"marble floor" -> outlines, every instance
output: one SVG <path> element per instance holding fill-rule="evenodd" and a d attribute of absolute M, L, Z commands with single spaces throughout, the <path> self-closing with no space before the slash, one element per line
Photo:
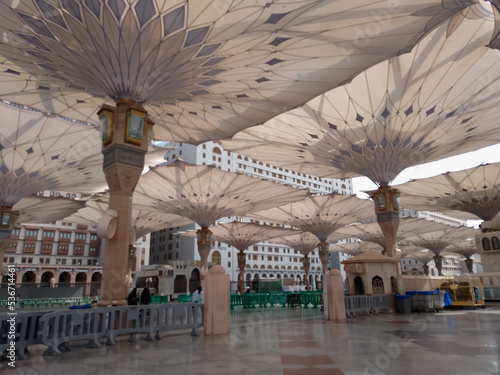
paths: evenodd
<path fill-rule="evenodd" d="M 89 349 L 78 343 L 72 345 L 72 351 L 63 353 L 60 357 L 43 357 L 44 346 L 31 347 L 31 359 L 16 362 L 16 369 L 8 368 L 6 361 L 0 361 L 0 371 L 8 375 L 82 375 L 87 374 L 128 375 L 165 374 L 174 375 L 201 374 L 324 375 L 441 374 L 472 375 L 500 374 L 500 304 L 490 305 L 486 309 L 446 311 L 434 314 L 385 314 L 377 316 L 362 316 L 340 325 L 322 320 L 319 310 L 309 309 L 284 309 L 280 308 L 247 310 L 238 309 L 232 312 L 232 334 L 221 336 L 191 336 L 189 331 L 182 331 L 165 334 L 162 340 L 148 342 L 142 339 L 135 343 L 128 342 L 123 336 L 116 346 L 103 346 L 98 349 Z"/>

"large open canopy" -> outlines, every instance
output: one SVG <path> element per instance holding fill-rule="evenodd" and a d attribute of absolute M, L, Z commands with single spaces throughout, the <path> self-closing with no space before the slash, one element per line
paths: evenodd
<path fill-rule="evenodd" d="M 402 192 L 401 203 L 403 207 L 412 208 L 428 207 L 429 210 L 448 212 L 452 215 L 464 219 L 472 219 L 493 220 L 500 211 L 500 163 L 491 164 L 481 165 L 465 170 L 446 173 L 429 178 L 410 181 L 396 187 Z"/>
<path fill-rule="evenodd" d="M 211 226 L 220 218 L 233 216 L 243 216 L 248 213 L 283 205 L 287 203 L 304 199 L 309 192 L 305 189 L 298 189 L 270 181 L 252 177 L 239 173 L 227 172 L 212 166 L 206 166 L 194 165 L 179 161 L 177 161 L 167 166 L 160 166 L 152 169 L 140 178 L 135 194 L 142 203 L 150 199 L 152 204 L 161 212 L 174 214 L 188 218 L 197 223 L 203 228 Z"/>
<path fill-rule="evenodd" d="M 45 115 L 41 112 L 0 102 L 0 116 L 2 123 L 0 130 L 0 205 L 14 205 L 23 198 L 43 190 L 76 191 L 81 193 L 99 191 L 106 188 L 106 182 L 102 169 L 101 141 L 98 133 L 94 127 L 87 124 L 80 124 L 60 118 L 52 118 Z M 101 156 L 95 161 L 95 155 Z"/>
<path fill-rule="evenodd" d="M 0 98 L 82 121 L 98 123 L 96 113 L 101 105 L 117 99 L 130 99 L 143 104 L 156 124 L 155 135 L 157 139 L 195 143 L 230 136 L 247 127 L 261 123 L 286 110 L 302 104 L 314 96 L 350 80 L 365 69 L 388 58 L 411 50 L 422 37 L 440 23 L 458 14 L 474 2 L 443 2 L 439 0 L 420 0 L 394 4 L 390 1 L 333 2 L 329 0 L 270 1 L 258 0 L 250 2 L 218 0 L 207 1 L 167 0 L 104 1 L 29 0 L 21 1 L 1 0 L 0 5 Z"/>
<path fill-rule="evenodd" d="M 21 199 L 20 201 L 13 206 L 13 210 L 19 212 L 20 214 L 18 221 L 20 223 L 53 223 L 64 218 L 69 215 L 84 207 L 86 201 L 65 198 L 61 197 L 45 197 L 32 195 Z"/>
<path fill-rule="evenodd" d="M 132 205 L 131 221 L 130 225 L 134 232 L 134 240 L 154 231 L 166 228 L 185 225 L 193 222 L 190 219 L 177 215 L 159 212 L 156 208 L 150 206 Z M 109 202 L 109 193 L 103 195 L 95 196 L 86 201 L 85 206 L 70 216 L 66 217 L 65 221 L 83 225 L 93 226 L 96 227 L 103 216 L 107 213 Z"/>
<path fill-rule="evenodd" d="M 335 241 L 350 238 L 356 238 L 363 241 L 376 243 L 384 248 L 385 244 L 384 235 L 378 223 L 371 221 L 373 222 L 362 223 L 358 223 L 346 226 L 337 230 L 329 239 L 331 241 Z M 419 218 L 406 217 L 400 220 L 398 232 L 398 237 L 400 240 L 423 233 L 431 232 L 436 230 L 449 228 L 449 226 L 437 222 Z"/>
<path fill-rule="evenodd" d="M 417 44 L 411 52 L 385 61 L 365 71 L 343 87 L 336 88 L 311 100 L 304 106 L 280 115 L 263 125 L 249 129 L 221 142 L 225 148 L 281 167 L 322 176 L 352 177 L 365 175 L 381 187 L 387 185 L 407 167 L 473 150 L 500 142 L 500 134 L 497 130 L 497 119 L 500 114 L 500 92 L 498 83 L 500 78 L 500 51 L 487 47 L 496 26 L 490 6 L 483 2 L 471 7 L 440 25 Z"/>
<path fill-rule="evenodd" d="M 246 216 L 251 218 L 263 222 L 277 223 L 287 225 L 301 230 L 310 232 L 316 236 L 319 241 L 326 241 L 331 234 L 340 228 L 353 223 L 374 218 L 371 201 L 358 198 L 354 196 L 333 193 L 326 195 L 318 195 L 310 197 L 304 200 L 273 208 L 264 211 L 251 213 Z"/>
<path fill-rule="evenodd" d="M 376 243 L 368 241 L 357 240 L 353 242 L 335 243 L 329 245 L 329 251 L 334 252 L 341 252 L 349 255 L 354 256 L 367 252 L 375 252 L 380 253 L 384 250 L 383 245 Z"/>
<path fill-rule="evenodd" d="M 181 161 L 177 161 L 169 165 L 153 168 L 140 179 L 134 196 L 138 197 L 142 203 L 148 201 L 161 212 L 179 215 L 190 219 L 202 227 L 198 232 L 198 251 L 201 257 L 202 279 L 207 271 L 207 261 L 211 246 L 211 233 L 208 228 L 221 218 L 235 216 L 244 216 L 248 213 L 267 209 L 303 199 L 309 194 L 307 189 L 299 189 L 239 173 L 224 171 L 213 166 L 192 165 Z"/>
<path fill-rule="evenodd" d="M 251 222 L 247 222 L 233 221 L 235 222 L 224 223 L 220 223 L 209 228 L 212 233 L 212 240 L 222 242 L 234 247 L 239 250 L 242 251 L 259 242 L 269 241 L 277 237 L 292 235 L 294 235 L 301 232 L 291 228 L 286 228 L 281 226 L 277 226 L 258 224 Z M 197 237 L 194 232 L 181 233 L 190 237 Z"/>
<path fill-rule="evenodd" d="M 417 246 L 428 249 L 435 254 L 434 259 L 440 276 L 442 276 L 442 252 L 451 250 L 450 248 L 454 243 L 458 241 L 470 239 L 474 237 L 474 236 L 479 230 L 469 227 L 458 226 L 460 227 L 450 227 L 447 229 L 419 234 L 405 239 L 402 243 Z"/>

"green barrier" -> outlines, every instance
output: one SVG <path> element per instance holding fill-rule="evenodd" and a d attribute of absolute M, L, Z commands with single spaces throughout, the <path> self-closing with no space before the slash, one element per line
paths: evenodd
<path fill-rule="evenodd" d="M 241 295 L 242 304 L 244 309 L 251 308 L 255 308 L 255 299 L 254 294 L 248 293 L 246 293 Z"/>
<path fill-rule="evenodd" d="M 286 294 L 282 292 L 273 292 L 271 293 L 270 294 L 270 302 L 271 306 L 280 305 L 283 307 L 286 307 Z"/>
<path fill-rule="evenodd" d="M 234 293 L 230 295 L 230 309 L 234 309 L 234 306 L 241 306 L 242 304 L 242 299 L 240 294 Z"/>
<path fill-rule="evenodd" d="M 178 297 L 178 302 L 181 303 L 192 302 L 192 295 L 182 294 L 181 293 Z"/>
<path fill-rule="evenodd" d="M 168 302 L 169 297 L 168 296 L 154 295 L 152 296 L 151 297 L 151 304 L 167 304 Z"/>
<path fill-rule="evenodd" d="M 258 305 L 261 307 L 266 308 L 270 301 L 269 294 L 270 293 L 257 293 L 255 294 L 254 295 L 254 303 Z"/>

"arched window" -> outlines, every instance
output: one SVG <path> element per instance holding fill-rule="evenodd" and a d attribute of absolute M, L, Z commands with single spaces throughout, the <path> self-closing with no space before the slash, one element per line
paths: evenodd
<path fill-rule="evenodd" d="M 488 251 L 491 250 L 491 246 L 489 238 L 485 237 L 482 240 L 482 246 L 484 251 Z"/>
<path fill-rule="evenodd" d="M 492 249 L 495 250 L 500 250 L 500 242 L 498 238 L 499 237 L 492 237 L 491 239 Z"/>
<path fill-rule="evenodd" d="M 213 152 L 215 154 L 221 155 L 221 152 L 220 148 L 216 147 L 214 147 Z"/>
<path fill-rule="evenodd" d="M 373 294 L 384 294 L 384 282 L 383 282 L 381 277 L 379 276 L 375 276 L 372 280 L 372 281 Z"/>

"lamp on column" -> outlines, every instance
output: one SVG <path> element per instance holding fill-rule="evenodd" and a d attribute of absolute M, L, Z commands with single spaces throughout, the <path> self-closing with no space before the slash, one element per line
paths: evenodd
<path fill-rule="evenodd" d="M 134 144 L 141 145 L 143 137 L 144 129 L 144 125 L 146 114 L 142 112 L 132 109 L 130 109 L 127 116 L 125 142 Z"/>
<path fill-rule="evenodd" d="M 101 125 L 101 138 L 103 145 L 105 145 L 111 142 L 113 134 L 113 130 L 114 112 L 110 109 L 102 109 L 99 113 L 99 117 Z"/>
<path fill-rule="evenodd" d="M 0 221 L 0 228 L 3 229 L 13 229 L 20 214 L 16 211 L 12 211 L 12 207 L 8 206 L 1 206 Z"/>

